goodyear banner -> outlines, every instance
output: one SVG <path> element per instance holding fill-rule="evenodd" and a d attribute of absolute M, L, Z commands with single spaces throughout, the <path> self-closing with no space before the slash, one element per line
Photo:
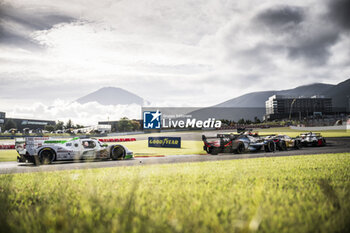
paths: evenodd
<path fill-rule="evenodd" d="M 175 148 L 181 148 L 181 137 L 149 137 L 148 140 L 148 146 L 151 147 L 158 147 Z"/>

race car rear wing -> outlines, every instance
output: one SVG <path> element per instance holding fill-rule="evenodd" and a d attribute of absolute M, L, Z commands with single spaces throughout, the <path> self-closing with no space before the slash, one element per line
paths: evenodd
<path fill-rule="evenodd" d="M 27 152 L 32 155 L 35 153 L 35 149 L 42 146 L 43 145 L 45 141 L 51 139 L 48 137 L 26 137 L 25 140 L 25 144 Z"/>
<path fill-rule="evenodd" d="M 216 136 L 212 136 L 208 137 L 204 135 L 202 135 L 202 140 L 204 141 L 208 139 L 215 139 L 230 138 L 231 140 L 235 139 L 239 136 L 241 135 L 237 134 L 217 134 Z"/>

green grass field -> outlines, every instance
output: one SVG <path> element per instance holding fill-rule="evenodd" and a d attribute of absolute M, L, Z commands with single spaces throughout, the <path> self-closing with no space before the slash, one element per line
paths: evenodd
<path fill-rule="evenodd" d="M 251 159 L 211 162 L 125 167 L 8 175 L 0 175 L 0 231 L 7 232 L 179 232 L 350 232 L 350 153 Z"/>
<path fill-rule="evenodd" d="M 15 161 L 17 160 L 17 155 L 18 155 L 16 151 L 17 150 L 0 150 L 0 162 Z"/>

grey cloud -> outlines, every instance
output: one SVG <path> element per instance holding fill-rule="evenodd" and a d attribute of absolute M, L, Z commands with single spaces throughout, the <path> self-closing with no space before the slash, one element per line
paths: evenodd
<path fill-rule="evenodd" d="M 289 58 L 293 60 L 303 60 L 307 65 L 318 66 L 326 64 L 330 56 L 329 48 L 337 42 L 340 34 L 339 30 L 330 26 L 330 22 L 324 20 L 324 15 L 315 14 L 315 15 L 310 14 L 314 9 L 303 7 L 305 8 L 283 5 L 264 10 L 259 13 L 252 19 L 253 27 L 259 27 L 263 25 L 271 31 L 273 35 L 283 39 L 276 40 L 272 37 L 269 42 L 273 44 L 275 48 L 286 51 Z M 336 0 L 338 3 L 344 0 Z M 261 50 L 256 51 L 258 54 Z"/>
<path fill-rule="evenodd" d="M 24 26 L 29 29 L 36 30 L 45 30 L 49 29 L 54 25 L 59 23 L 70 22 L 74 21 L 74 18 L 73 18 L 69 16 L 61 15 L 51 12 L 32 12 L 20 11 L 20 10 L 9 7 L 5 7 L 5 10 L 0 11 L 0 16 L 3 20 L 7 20 L 15 22 Z"/>
<path fill-rule="evenodd" d="M 350 0 L 329 0 L 328 7 L 328 16 L 339 26 L 343 29 L 348 30 L 350 30 Z"/>
<path fill-rule="evenodd" d="M 34 73 L 28 73 L 24 74 L 20 72 L 17 73 L 7 74 L 1 74 L 0 79 L 0 98 L 9 99 L 15 99 L 22 100 L 29 99 L 47 101 L 59 98 L 63 99 L 78 98 L 80 94 L 75 92 L 78 90 L 82 92 L 87 89 L 90 88 L 90 84 L 85 83 L 80 81 L 70 82 L 68 86 L 67 81 L 63 80 L 59 82 L 55 81 L 60 78 L 55 79 L 51 79 L 39 77 Z"/>
<path fill-rule="evenodd" d="M 4 27 L 0 25 L 0 44 L 5 44 L 11 46 L 18 46 L 29 50 L 38 49 L 42 47 L 26 36 L 12 32 L 5 27 Z"/>
<path fill-rule="evenodd" d="M 3 44 L 13 46 L 18 46 L 23 48 L 30 49 L 41 48 L 41 46 L 36 43 L 30 37 L 30 33 L 39 30 L 46 30 L 51 28 L 55 25 L 59 23 L 66 23 L 74 21 L 74 18 L 60 13 L 49 11 L 45 12 L 41 10 L 31 9 L 19 9 L 15 8 L 8 4 L 0 3 L 0 44 Z M 26 30 L 19 30 L 20 27 Z"/>
<path fill-rule="evenodd" d="M 297 39 L 297 41 L 294 46 L 287 46 L 288 52 L 288 56 L 292 59 L 305 59 L 308 64 L 317 65 L 322 65 L 326 63 L 330 55 L 329 48 L 338 41 L 339 36 L 338 32 L 335 31 L 331 32 L 327 32 L 323 34 L 319 35 L 313 35 L 307 38 L 301 38 Z"/>
<path fill-rule="evenodd" d="M 263 24 L 272 29 L 276 29 L 284 27 L 286 25 L 290 24 L 294 24 L 294 25 L 298 24 L 304 20 L 304 12 L 302 8 L 300 7 L 289 6 L 283 5 L 285 6 L 280 6 L 265 10 L 259 13 L 255 18 L 256 21 Z"/>

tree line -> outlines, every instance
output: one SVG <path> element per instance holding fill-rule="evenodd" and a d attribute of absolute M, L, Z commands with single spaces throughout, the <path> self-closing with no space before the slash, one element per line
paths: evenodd
<path fill-rule="evenodd" d="M 223 123 L 222 124 L 229 126 L 234 126 L 238 124 L 238 125 L 242 125 L 259 124 L 263 122 L 256 116 L 253 121 L 248 119 L 246 120 L 243 118 L 239 119 L 236 123 L 234 120 L 229 120 L 225 119 L 219 120 Z"/>

